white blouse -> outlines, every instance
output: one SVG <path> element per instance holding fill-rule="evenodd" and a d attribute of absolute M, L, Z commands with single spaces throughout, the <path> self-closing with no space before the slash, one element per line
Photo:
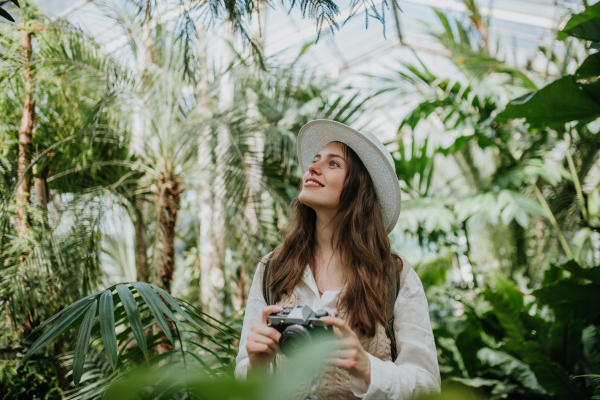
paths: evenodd
<path fill-rule="evenodd" d="M 367 353 L 371 363 L 371 381 L 369 386 L 361 379 L 350 376 L 350 387 L 355 396 L 367 400 L 402 400 L 415 399 L 430 392 L 439 392 L 441 381 L 435 344 L 429 316 L 428 304 L 421 281 L 416 273 L 404 259 L 404 266 L 409 267 L 409 272 L 394 305 L 394 329 L 396 340 L 398 358 L 394 361 L 384 361 Z M 245 312 L 239 350 L 236 360 L 235 376 L 240 379 L 245 379 L 247 374 L 248 354 L 246 348 L 247 338 L 251 327 L 261 322 L 263 308 L 267 306 L 261 290 L 261 281 L 263 264 L 259 263 L 254 276 Z M 325 291 L 321 298 L 311 270 L 307 264 L 303 279 L 294 290 L 299 296 L 300 302 L 314 310 L 324 309 L 334 316 L 340 291 Z"/>

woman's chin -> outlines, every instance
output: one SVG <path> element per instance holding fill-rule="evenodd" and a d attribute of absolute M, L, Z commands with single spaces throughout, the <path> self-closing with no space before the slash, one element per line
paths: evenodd
<path fill-rule="evenodd" d="M 320 199 L 316 194 L 303 194 L 301 193 L 298 197 L 298 199 L 302 204 L 311 208 L 316 211 L 323 209 L 329 209 L 335 207 L 331 204 L 325 203 L 324 204 L 322 195 Z"/>
<path fill-rule="evenodd" d="M 314 194 L 305 192 L 304 190 L 299 194 L 298 199 L 301 203 L 309 207 L 314 208 L 318 203 L 315 198 Z"/>

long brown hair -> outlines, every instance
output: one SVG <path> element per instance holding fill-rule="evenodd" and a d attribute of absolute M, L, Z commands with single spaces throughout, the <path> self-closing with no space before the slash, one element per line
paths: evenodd
<path fill-rule="evenodd" d="M 344 143 L 335 142 L 341 144 L 347 164 L 347 172 L 339 200 L 339 206 L 331 221 L 335 227 L 332 246 L 339 256 L 346 280 L 346 287 L 338 301 L 338 307 L 346 310 L 350 327 L 359 333 L 371 337 L 375 335 L 377 322 L 386 327 L 386 313 L 388 282 L 403 264 L 400 258 L 392 249 L 384 224 L 376 192 L 369 173 L 356 153 Z M 276 302 L 291 292 L 302 279 L 307 263 L 311 266 L 314 275 L 316 239 L 316 212 L 295 198 L 290 205 L 291 217 L 287 225 L 282 231 L 283 242 L 274 250 L 271 264 L 273 279 L 270 287 Z"/>

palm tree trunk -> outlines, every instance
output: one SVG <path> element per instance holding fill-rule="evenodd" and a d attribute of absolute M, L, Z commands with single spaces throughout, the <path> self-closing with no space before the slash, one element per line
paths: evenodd
<path fill-rule="evenodd" d="M 143 25 L 143 31 L 144 47 L 145 51 L 144 58 L 145 56 L 144 63 L 147 68 L 154 61 L 154 44 L 153 39 L 151 33 L 152 28 L 151 25 L 151 0 L 146 0 L 146 3 L 144 11 L 145 15 Z"/>
<path fill-rule="evenodd" d="M 34 69 L 30 66 L 32 51 L 32 45 L 31 45 L 33 33 L 23 30 L 22 32 L 21 45 L 24 81 L 24 97 L 21 124 L 19 132 L 19 140 L 18 147 L 19 151 L 18 166 L 18 177 L 17 196 L 19 204 L 18 213 L 18 234 L 21 238 L 25 233 L 28 225 L 28 220 L 26 206 L 30 204 L 30 191 L 31 175 L 26 172 L 31 160 L 31 153 L 32 135 L 35 115 L 34 110 L 35 105 L 33 97 L 34 83 Z"/>
<path fill-rule="evenodd" d="M 47 210 L 48 198 L 48 192 L 47 177 L 49 172 L 47 167 L 44 167 L 40 172 L 38 164 L 33 166 L 34 181 L 35 195 L 38 208 L 42 210 Z"/>
<path fill-rule="evenodd" d="M 170 179 L 164 176 L 158 181 L 157 188 L 157 192 L 156 209 L 159 214 L 157 220 L 157 233 L 155 243 L 155 258 L 159 267 L 161 281 L 163 289 L 170 293 L 173 276 L 175 249 L 174 245 L 177 214 L 180 207 L 181 201 L 179 185 L 175 177 L 171 176 Z M 170 342 L 166 341 L 160 345 L 162 353 L 172 350 L 173 346 Z M 173 320 L 166 320 L 173 336 L 176 337 L 176 332 Z M 167 339 L 164 336 L 162 340 Z"/>
<path fill-rule="evenodd" d="M 211 280 L 211 273 L 215 266 L 212 258 L 214 253 L 212 232 L 213 224 L 212 218 L 213 212 L 212 190 L 214 186 L 212 166 L 213 150 L 209 134 L 207 130 L 205 135 L 201 136 L 198 143 L 198 165 L 200 169 L 200 188 L 198 193 L 199 209 L 198 217 L 199 221 L 198 250 L 199 254 L 200 284 L 199 300 L 203 311 L 212 314 L 216 309 L 216 292 Z M 206 48 L 202 50 L 200 64 L 201 72 L 197 87 L 199 95 L 198 102 L 199 107 L 210 109 L 209 78 L 209 70 L 206 55 Z M 207 42 L 205 30 L 201 28 L 198 35 L 202 35 L 203 45 Z"/>
<path fill-rule="evenodd" d="M 140 204 L 138 200 L 135 204 L 135 209 L 136 217 L 134 222 L 135 234 L 135 253 L 136 275 L 136 280 L 142 282 L 149 282 L 149 271 L 147 257 L 147 248 L 148 244 L 146 230 L 146 223 L 144 204 Z"/>
<path fill-rule="evenodd" d="M 156 255 L 160 272 L 160 277 L 163 289 L 170 293 L 173 275 L 175 250 L 174 245 L 177 214 L 181 204 L 181 191 L 176 177 L 163 177 L 158 181 L 157 188 L 157 194 L 156 207 L 158 214 L 158 228 L 156 246 L 157 248 Z"/>

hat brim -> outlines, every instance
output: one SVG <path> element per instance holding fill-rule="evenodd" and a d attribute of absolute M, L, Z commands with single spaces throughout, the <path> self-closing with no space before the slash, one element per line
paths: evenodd
<path fill-rule="evenodd" d="M 339 122 L 328 120 L 314 120 L 303 126 L 298 134 L 297 149 L 299 162 L 304 174 L 315 157 L 329 142 L 338 141 L 344 143 L 354 150 L 362 161 L 370 175 L 374 185 L 382 212 L 384 224 L 388 235 L 397 223 L 401 207 L 401 192 L 392 157 L 380 141 L 371 133 L 367 131 L 357 131 Z"/>

